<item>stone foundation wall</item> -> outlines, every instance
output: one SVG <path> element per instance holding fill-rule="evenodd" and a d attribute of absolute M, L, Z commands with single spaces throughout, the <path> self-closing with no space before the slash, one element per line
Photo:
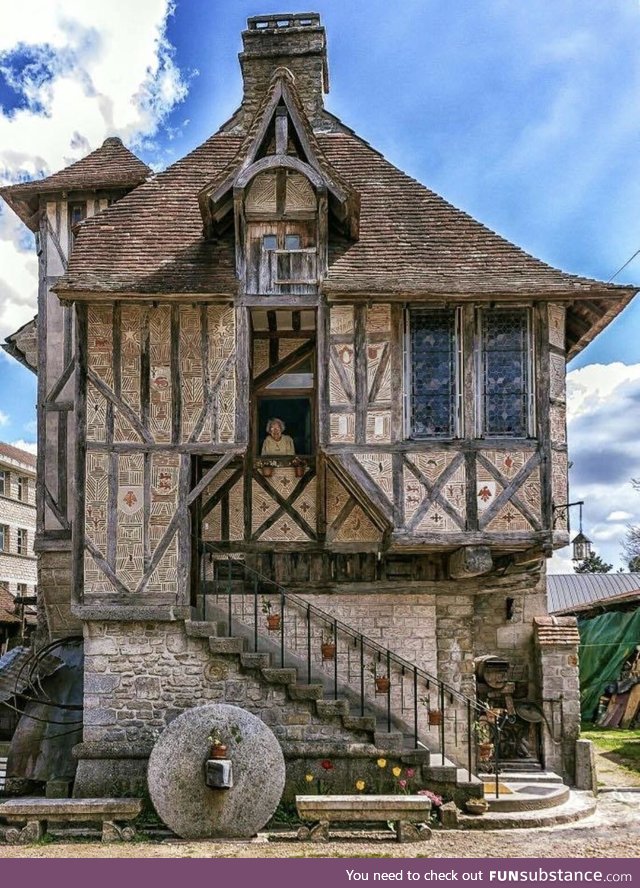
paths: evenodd
<path fill-rule="evenodd" d="M 330 724 L 313 713 L 309 702 L 289 700 L 284 687 L 265 683 L 249 673 L 240 671 L 236 656 L 217 656 L 210 653 L 207 639 L 187 637 L 183 622 L 130 623 L 95 622 L 85 624 L 84 740 L 135 744 L 153 743 L 161 731 L 178 715 L 192 707 L 211 702 L 229 703 L 243 707 L 257 715 L 272 729 L 280 741 L 319 743 L 327 741 L 351 743 L 353 735 L 339 727 L 337 721 Z"/>

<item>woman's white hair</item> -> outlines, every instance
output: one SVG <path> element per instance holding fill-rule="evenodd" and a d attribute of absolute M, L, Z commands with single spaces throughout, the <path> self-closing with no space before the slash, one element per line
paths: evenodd
<path fill-rule="evenodd" d="M 273 424 L 276 423 L 281 427 L 281 431 L 284 433 L 286 426 L 284 422 L 279 418 L 275 417 L 271 418 L 267 421 L 266 428 L 266 433 L 270 434 Z"/>

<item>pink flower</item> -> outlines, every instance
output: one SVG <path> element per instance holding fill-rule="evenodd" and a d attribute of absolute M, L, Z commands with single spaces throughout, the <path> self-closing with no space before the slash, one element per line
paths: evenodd
<path fill-rule="evenodd" d="M 434 807 L 438 807 L 442 805 L 443 800 L 442 797 L 427 789 L 422 789 L 424 790 L 419 790 L 417 794 L 428 797 L 431 801 Z"/>
<path fill-rule="evenodd" d="M 399 785 L 402 789 L 406 788 L 407 784 L 407 781 L 403 779 L 401 780 L 399 780 Z"/>
<path fill-rule="evenodd" d="M 406 774 L 407 778 L 412 779 L 415 775 L 415 769 L 411 768 L 406 769 Z"/>

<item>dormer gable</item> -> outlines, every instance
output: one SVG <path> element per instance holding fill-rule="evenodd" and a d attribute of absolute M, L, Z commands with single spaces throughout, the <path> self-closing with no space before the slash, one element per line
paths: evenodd
<path fill-rule="evenodd" d="M 199 195 L 205 237 L 217 238 L 229 227 L 233 218 L 235 234 L 237 275 L 250 292 L 264 288 L 264 281 L 249 281 L 246 277 L 250 265 L 258 260 L 257 240 L 264 237 L 258 251 L 273 252 L 272 264 L 288 265 L 287 278 L 277 274 L 272 282 L 276 292 L 282 292 L 275 280 L 287 281 L 285 292 L 292 292 L 291 273 L 298 274 L 291 266 L 298 263 L 308 285 L 302 292 L 308 292 L 326 274 L 329 227 L 351 240 L 357 240 L 359 220 L 359 199 L 357 194 L 334 170 L 323 155 L 297 95 L 293 76 L 289 70 L 281 68 L 275 72 L 269 89 L 235 160 L 223 174 L 203 188 Z M 297 259 L 278 256 L 289 252 L 299 252 Z M 273 229 L 260 231 L 265 225 Z"/>

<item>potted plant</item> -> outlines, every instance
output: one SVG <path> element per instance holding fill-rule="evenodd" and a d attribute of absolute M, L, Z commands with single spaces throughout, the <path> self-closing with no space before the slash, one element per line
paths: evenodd
<path fill-rule="evenodd" d="M 486 718 L 479 718 L 474 725 L 474 734 L 477 745 L 478 753 L 478 759 L 481 763 L 490 761 L 494 749 L 493 736 L 490 723 Z"/>
<path fill-rule="evenodd" d="M 420 702 L 426 707 L 428 723 L 431 726 L 438 726 L 442 724 L 442 711 L 439 709 L 430 709 L 430 700 L 428 696 L 421 698 Z"/>
<path fill-rule="evenodd" d="M 280 629 L 281 619 L 281 614 L 272 612 L 273 606 L 271 599 L 264 597 L 262 599 L 262 613 L 265 614 L 266 618 L 267 627 L 269 631 L 276 631 Z"/>
<path fill-rule="evenodd" d="M 304 476 L 306 469 L 306 464 L 304 460 L 299 457 L 294 457 L 290 465 L 294 468 L 296 478 L 301 478 Z"/>
<path fill-rule="evenodd" d="M 322 661 L 330 661 L 335 659 L 336 653 L 336 646 L 333 625 L 327 629 L 324 630 L 323 636 L 323 640 L 321 644 Z"/>
<path fill-rule="evenodd" d="M 208 741 L 210 745 L 210 758 L 222 759 L 227 757 L 228 746 L 223 741 L 220 729 L 215 726 L 208 737 Z"/>
<path fill-rule="evenodd" d="M 269 460 L 262 460 L 261 465 L 262 473 L 264 477 L 271 477 L 273 473 L 274 469 L 279 464 L 275 461 Z"/>
<path fill-rule="evenodd" d="M 388 675 L 378 675 L 376 662 L 372 661 L 368 668 L 368 670 L 373 676 L 375 684 L 375 694 L 380 695 L 387 694 L 390 688 L 391 683 Z"/>

